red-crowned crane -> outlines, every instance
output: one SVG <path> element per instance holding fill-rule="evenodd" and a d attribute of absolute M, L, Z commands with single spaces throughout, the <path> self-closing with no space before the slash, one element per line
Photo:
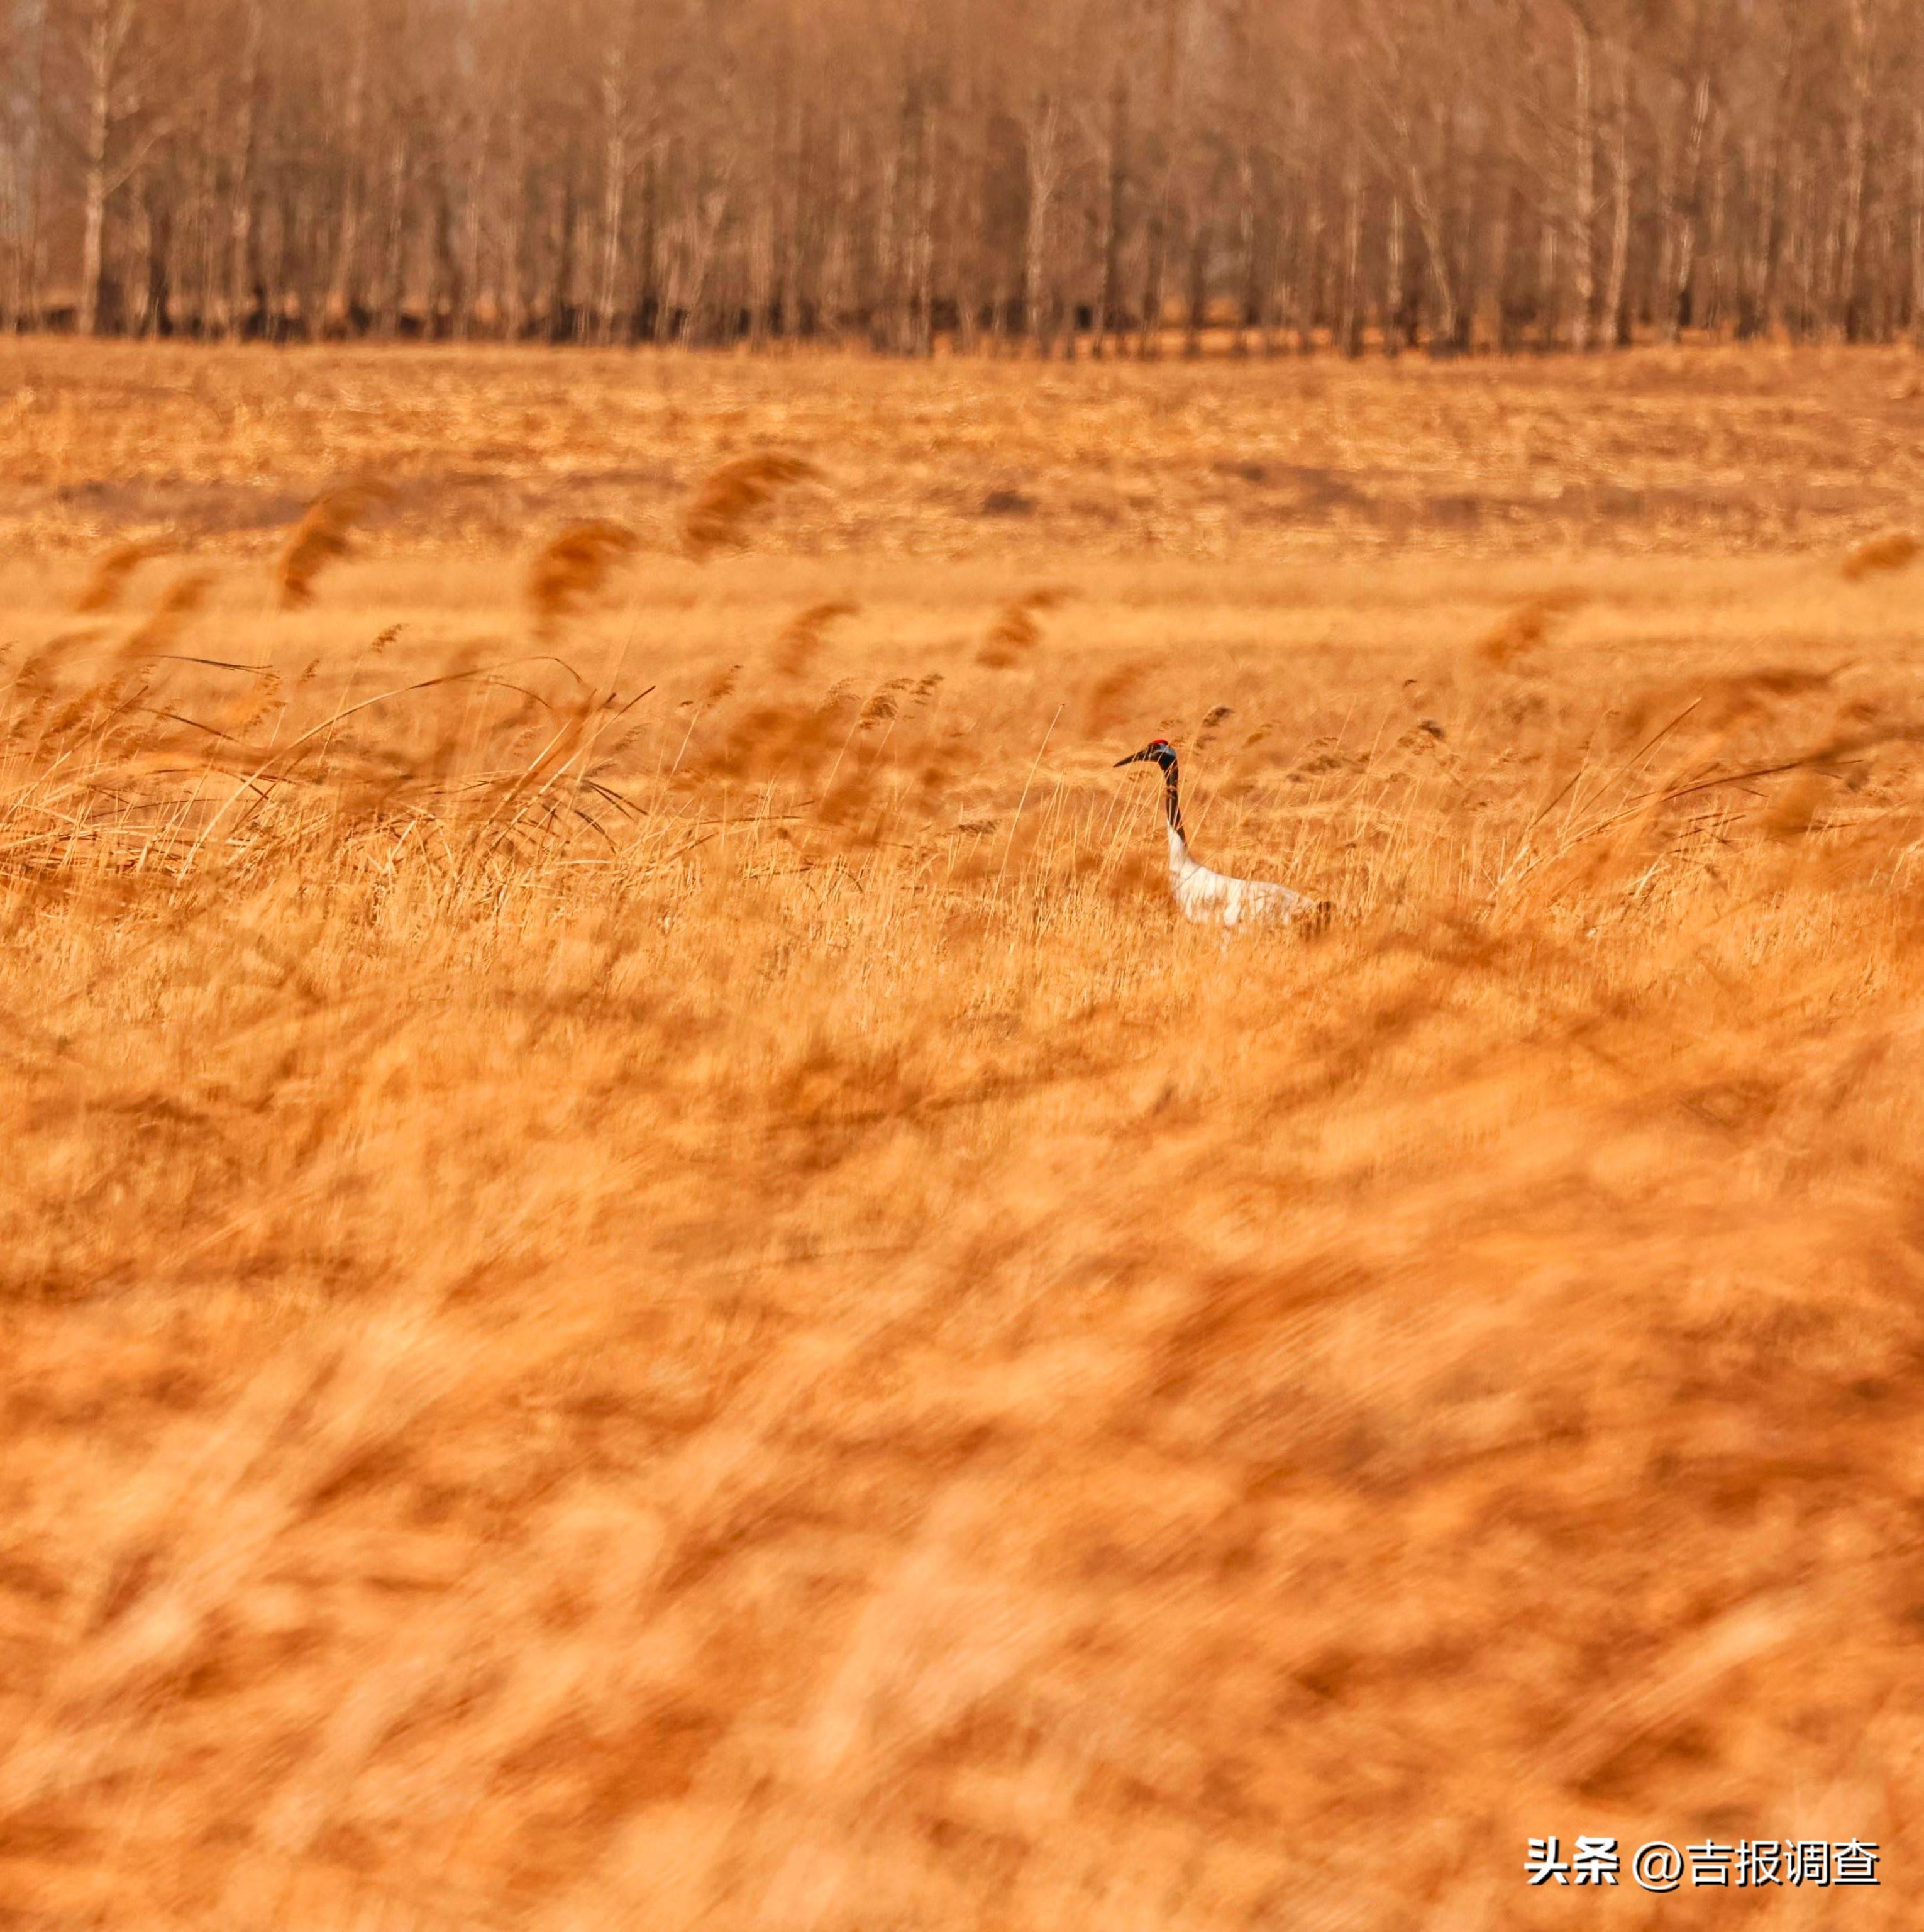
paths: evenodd
<path fill-rule="evenodd" d="M 1332 908 L 1278 882 L 1234 878 L 1199 864 L 1190 853 L 1181 815 L 1177 754 L 1168 740 L 1158 738 L 1138 752 L 1117 761 L 1117 768 L 1141 761 L 1159 765 L 1164 776 L 1171 892 L 1179 910 L 1192 922 L 1218 924 L 1226 928 L 1257 922 L 1286 924 L 1298 920 L 1321 921 L 1329 915 Z"/>

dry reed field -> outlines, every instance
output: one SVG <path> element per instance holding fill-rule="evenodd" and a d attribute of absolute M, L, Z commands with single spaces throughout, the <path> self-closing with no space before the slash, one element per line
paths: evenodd
<path fill-rule="evenodd" d="M 871 363 L 487 352 L 224 351 L 3 344 L 0 572 L 0 1923 L 25 1928 L 934 1929 L 1908 1925 L 1924 1792 L 1924 1102 L 1923 394 L 1904 355 L 1686 352 L 1517 364 Z M 1876 1840 L 1877 1889 L 1533 1890 L 1528 1838 Z M 1326 930 L 1216 936 L 1167 904 L 1158 786 L 1113 761 L 1159 733 L 1177 741 L 1199 856 L 1333 902 Z"/>

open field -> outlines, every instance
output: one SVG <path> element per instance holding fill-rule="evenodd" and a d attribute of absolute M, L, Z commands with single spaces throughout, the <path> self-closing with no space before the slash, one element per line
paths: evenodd
<path fill-rule="evenodd" d="M 0 343 L 0 1924 L 37 1928 L 1237 1928 L 1911 1924 L 1924 1807 L 1924 563 L 1845 573 L 1854 545 L 1924 521 L 1924 394 L 1908 356 L 1701 352 L 1527 364 L 894 364 L 484 352 L 177 351 Z M 1880 1889 L 1560 1896 L 1524 1886 L 1527 1838 L 1878 1840 Z M 1112 762 L 1158 732 L 1178 740 L 1198 854 L 1334 901 L 1329 931 L 1217 939 L 1173 920 L 1152 779 Z M 676 532 L 703 476 L 760 448 L 817 465 L 700 561 Z M 395 486 L 284 609 L 274 560 L 314 493 L 352 473 Z M 530 558 L 566 524 L 618 518 L 639 546 L 573 609 L 526 599 Z"/>

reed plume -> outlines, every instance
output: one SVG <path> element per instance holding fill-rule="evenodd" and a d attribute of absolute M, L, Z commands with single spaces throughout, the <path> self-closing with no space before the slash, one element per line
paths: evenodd
<path fill-rule="evenodd" d="M 638 550 L 640 540 L 629 526 L 610 520 L 589 520 L 567 526 L 544 545 L 532 561 L 526 578 L 526 594 L 538 635 L 549 637 L 604 587 L 617 562 Z"/>
<path fill-rule="evenodd" d="M 776 452 L 763 452 L 737 459 L 719 467 L 703 480 L 685 513 L 681 531 L 686 553 L 699 561 L 723 548 L 738 546 L 745 541 L 745 526 L 751 518 L 772 500 L 778 490 L 802 482 L 819 479 L 821 471 L 805 459 Z"/>
<path fill-rule="evenodd" d="M 1914 560 L 1924 545 L 1911 532 L 1893 531 L 1863 542 L 1847 554 L 1839 568 L 1845 580 L 1857 582 L 1868 575 L 1900 569 Z"/>
<path fill-rule="evenodd" d="M 777 638 L 772 657 L 773 669 L 784 677 L 801 677 L 824 645 L 828 632 L 836 622 L 858 614 L 860 606 L 853 602 L 832 600 L 808 606 L 793 617 Z"/>
<path fill-rule="evenodd" d="M 1091 736 L 1104 737 L 1120 729 L 1137 713 L 1140 703 L 1140 692 L 1150 674 L 1150 665 L 1144 660 L 1131 658 L 1106 669 L 1089 688 L 1081 706 L 1080 728 Z"/>
<path fill-rule="evenodd" d="M 277 575 L 283 608 L 301 608 L 313 602 L 315 583 L 323 570 L 349 552 L 352 532 L 375 504 L 392 499 L 391 486 L 372 479 L 358 479 L 334 487 L 317 496 L 293 529 L 278 564 Z"/>
<path fill-rule="evenodd" d="M 1564 586 L 1541 593 L 1522 602 L 1484 635 L 1477 646 L 1479 654 L 1486 662 L 1497 667 L 1506 666 L 1545 644 L 1557 621 L 1588 602 L 1587 592 Z"/>
<path fill-rule="evenodd" d="M 1042 586 L 1029 592 L 1003 605 L 977 656 L 977 662 L 990 668 L 1011 668 L 1034 649 L 1043 635 L 1038 616 L 1064 603 L 1071 593 L 1059 586 Z"/>
<path fill-rule="evenodd" d="M 120 656 L 128 662 L 159 655 L 170 650 L 178 639 L 189 619 L 202 608 L 214 580 L 210 572 L 187 572 L 168 585 L 149 616 L 128 636 Z"/>
<path fill-rule="evenodd" d="M 142 562 L 168 554 L 173 546 L 162 541 L 141 539 L 116 544 L 103 554 L 73 605 L 75 612 L 97 614 L 116 607 L 132 575 Z"/>

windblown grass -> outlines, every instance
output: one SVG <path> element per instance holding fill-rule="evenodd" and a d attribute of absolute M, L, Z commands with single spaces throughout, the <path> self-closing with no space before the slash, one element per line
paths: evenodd
<path fill-rule="evenodd" d="M 0 1909 L 29 1925 L 1166 1927 L 1566 1925 L 1571 1903 L 1525 1888 L 1527 1837 L 1879 1838 L 1887 1884 L 1845 1898 L 1854 1926 L 1909 1924 L 1924 1324 L 1914 1040 L 1924 986 L 1924 623 L 1894 580 L 1839 590 L 1835 532 L 1766 555 L 1337 552 L 1223 571 L 1210 518 L 1148 560 L 1054 536 L 1047 560 L 835 550 L 832 518 L 929 532 L 928 493 L 851 500 L 842 464 L 803 542 L 697 564 L 652 548 L 531 646 L 518 544 L 476 550 L 466 526 L 380 532 L 306 610 L 264 610 L 265 533 L 196 546 L 211 584 L 146 616 L 76 622 L 69 568 L 19 576 L 0 686 L 0 1072 L 7 1522 L 0 1539 Z M 1219 943 L 1167 905 L 1156 788 L 1110 766 L 1157 732 L 1179 742 L 1198 854 L 1334 902 L 1327 932 Z M 1071 390 L 1037 401 L 1062 448 L 1101 448 Z M 1684 1890 L 1663 1916 L 1707 1927 L 1747 1901 Z M 1644 433 L 1591 398 L 1594 438 Z M 1033 632 L 981 662 L 1013 610 Z"/>

